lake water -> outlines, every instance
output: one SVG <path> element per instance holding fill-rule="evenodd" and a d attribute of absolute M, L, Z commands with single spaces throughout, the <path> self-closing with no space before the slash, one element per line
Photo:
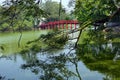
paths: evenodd
<path fill-rule="evenodd" d="M 17 34 L 12 34 L 12 36 L 8 34 L 4 36 L 4 34 L 0 34 L 0 44 L 3 45 L 9 46 L 8 48 L 9 50 L 7 51 L 2 51 L 6 53 L 2 53 L 1 51 L 0 62 L 0 80 L 111 80 L 111 74 L 107 74 L 107 71 L 101 72 L 100 70 L 94 69 L 94 70 L 89 68 L 89 67 L 82 59 L 78 58 L 78 54 L 76 54 L 76 50 L 72 50 L 72 46 L 71 48 L 68 47 L 72 44 L 74 44 L 74 42 L 73 41 L 68 42 L 64 47 L 65 48 L 60 50 L 53 52 L 55 51 L 49 52 L 50 51 L 45 52 L 41 52 L 35 53 L 31 52 L 23 54 L 24 53 L 19 53 L 19 50 L 16 48 L 15 47 L 15 44 L 17 44 L 16 36 L 18 36 L 18 32 Z M 30 40 L 36 39 L 42 33 L 40 32 L 27 32 L 23 34 L 23 43 L 20 44 L 26 43 L 28 40 L 32 39 Z M 118 80 L 119 80 L 119 77 L 113 79 Z M 35 37 L 31 39 L 31 35 Z M 41 32 L 45 34 L 47 32 Z M 6 48 L 6 46 L 4 50 L 8 50 Z M 11 49 L 13 50 L 11 52 L 10 49 Z M 16 51 L 14 50 L 17 49 Z M 16 54 L 13 53 L 15 52 Z M 10 53 L 8 52 L 10 51 Z M 25 37 L 26 36 L 28 37 Z M 71 53 L 70 51 L 71 50 Z"/>
<path fill-rule="evenodd" d="M 18 32 L 13 33 L 13 32 L 0 33 L 0 47 L 1 45 L 4 49 L 2 52 L 0 49 L 0 53 L 4 53 L 4 55 L 12 54 L 16 52 L 18 52 L 24 48 L 25 48 L 26 43 L 29 41 L 31 41 L 38 38 L 40 35 L 41 34 L 45 34 L 48 32 L 44 30 L 45 31 L 33 31 L 23 32 L 21 41 L 20 42 L 20 47 L 18 47 L 18 41 L 20 37 L 20 33 Z"/>

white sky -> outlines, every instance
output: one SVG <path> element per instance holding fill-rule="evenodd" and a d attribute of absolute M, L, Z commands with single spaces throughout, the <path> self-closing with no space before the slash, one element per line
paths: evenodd
<path fill-rule="evenodd" d="M 0 4 L 4 1 L 6 0 L 0 0 Z"/>

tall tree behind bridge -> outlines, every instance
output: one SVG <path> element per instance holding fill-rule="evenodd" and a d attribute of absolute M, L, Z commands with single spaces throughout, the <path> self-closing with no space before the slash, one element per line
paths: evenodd
<path fill-rule="evenodd" d="M 42 8 L 49 15 L 46 17 L 47 18 L 47 21 L 55 21 L 55 20 L 59 20 L 59 9 L 61 9 L 61 18 L 62 20 L 66 19 L 66 17 L 68 17 L 69 15 L 66 12 L 65 8 L 62 5 L 60 7 L 58 2 L 52 1 L 52 0 L 47 0 L 45 3 L 42 4 Z M 61 8 L 60 8 L 61 7 Z"/>

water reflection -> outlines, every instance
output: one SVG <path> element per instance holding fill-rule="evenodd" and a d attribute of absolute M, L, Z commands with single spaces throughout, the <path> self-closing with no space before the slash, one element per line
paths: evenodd
<path fill-rule="evenodd" d="M 96 45 L 90 44 L 92 45 L 88 44 L 90 45 L 79 45 L 83 47 L 79 47 L 78 51 L 77 49 L 77 54 L 80 58 L 90 70 L 99 71 L 99 72 L 104 74 L 105 75 L 107 76 L 102 80 L 119 80 L 120 78 L 120 63 L 119 59 L 120 59 L 119 57 L 120 53 L 120 44 L 118 43 L 111 43 L 107 44 L 100 44 Z"/>
<path fill-rule="evenodd" d="M 82 80 L 81 79 L 78 69 L 77 62 L 76 58 L 73 59 L 70 55 L 66 54 L 68 55 L 64 54 L 60 54 L 55 56 L 49 55 L 50 56 L 45 55 L 44 58 L 39 57 L 39 59 L 37 54 L 31 55 L 29 53 L 26 55 L 25 53 L 24 57 L 26 57 L 26 63 L 24 64 L 22 64 L 21 68 L 24 69 L 30 69 L 32 73 L 33 72 L 35 74 L 39 74 L 39 76 L 40 74 L 39 79 L 44 80 L 54 80 L 52 79 L 59 80 L 67 80 L 71 78 L 72 77 L 77 77 L 80 79 L 78 80 Z M 71 64 L 76 66 L 76 69 L 77 73 L 75 73 L 67 69 L 68 66 L 70 66 L 69 63 L 73 63 Z"/>
<path fill-rule="evenodd" d="M 113 58 L 115 57 L 115 53 L 118 51 L 120 44 L 116 43 L 117 44 L 112 44 L 112 47 L 108 46 L 108 44 L 94 45 L 79 45 L 80 47 L 76 50 L 72 49 L 74 48 L 69 48 L 70 45 L 64 46 L 66 47 L 62 50 L 57 51 L 53 52 L 50 53 L 50 51 L 46 52 L 42 52 L 38 53 L 32 52 L 17 54 L 12 55 L 8 56 L 2 56 L 0 59 L 0 72 L 1 78 L 0 80 L 14 79 L 17 80 L 113 80 L 119 80 L 120 71 L 120 61 L 118 60 L 117 59 L 114 63 Z M 5 79 L 4 77 L 5 75 Z"/>
<path fill-rule="evenodd" d="M 39 75 L 39 79 L 42 80 L 90 80 L 88 79 L 92 80 L 94 79 L 98 80 L 102 80 L 104 76 L 104 75 L 101 74 L 96 71 L 91 71 L 88 69 L 87 68 L 84 64 L 84 63 L 80 61 L 78 57 L 76 56 L 75 51 L 74 49 L 65 49 L 63 50 L 59 51 L 61 52 L 54 53 L 50 54 L 52 53 L 44 53 L 32 54 L 34 53 L 21 54 L 23 59 L 25 60 L 25 63 L 21 65 L 21 68 L 25 70 L 29 70 L 36 75 Z M 96 77 L 95 75 L 96 73 Z"/>

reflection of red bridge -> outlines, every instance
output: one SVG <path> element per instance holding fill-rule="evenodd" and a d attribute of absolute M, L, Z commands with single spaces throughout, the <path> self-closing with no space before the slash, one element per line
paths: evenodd
<path fill-rule="evenodd" d="M 73 25 L 74 25 L 74 29 L 75 29 L 77 24 L 79 24 L 77 20 L 59 20 L 61 21 L 56 21 L 52 22 L 44 23 L 38 26 L 42 29 L 52 29 L 56 28 L 61 29 L 66 29 L 64 28 L 68 29 L 70 26 L 70 29 L 73 29 Z"/>

